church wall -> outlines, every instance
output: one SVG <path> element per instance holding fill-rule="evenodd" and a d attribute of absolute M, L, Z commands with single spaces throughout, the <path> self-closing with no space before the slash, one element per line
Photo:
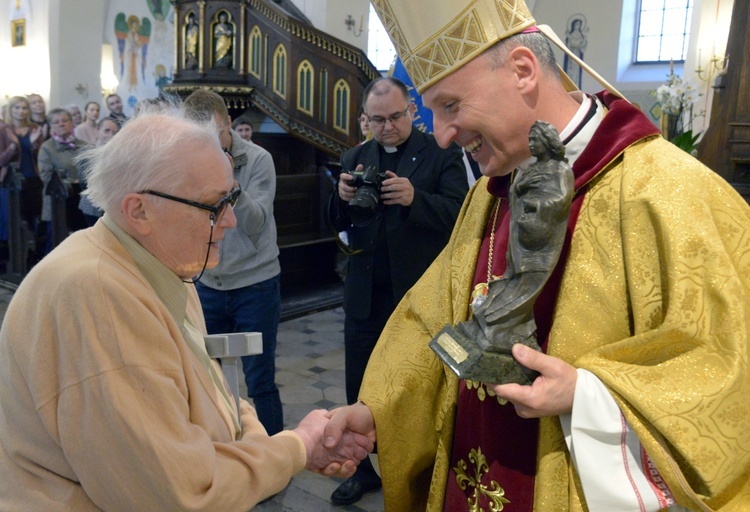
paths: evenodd
<path fill-rule="evenodd" d="M 621 0 L 617 2 L 596 2 L 588 0 L 569 0 L 565 2 L 554 0 L 535 0 L 533 10 L 537 22 L 551 26 L 564 42 L 573 16 L 583 16 L 586 22 L 588 44 L 585 51 L 584 60 L 630 100 L 639 105 L 657 124 L 660 110 L 650 91 L 656 88 L 665 81 L 670 69 L 669 64 L 653 65 L 632 65 L 630 52 L 634 42 L 629 36 L 635 29 L 634 13 L 637 6 L 636 0 Z M 695 120 L 694 131 L 703 131 L 707 125 L 713 93 L 710 80 L 703 80 L 694 72 L 698 65 L 699 48 L 702 57 L 700 65 L 705 69 L 711 54 L 723 55 L 726 44 L 733 0 L 694 0 L 691 31 L 695 34 L 691 39 L 685 63 L 674 64 L 674 73 L 691 81 L 702 94 L 695 107 L 695 113 L 705 112 L 705 116 L 700 116 Z M 602 89 L 593 78 L 585 74 L 582 81 L 582 89 L 590 92 Z M 556 56 L 563 62 L 562 51 L 557 51 Z"/>
<path fill-rule="evenodd" d="M 315 27 L 367 52 L 367 27 L 369 11 L 369 0 L 292 0 L 295 6 L 300 9 Z M 347 15 L 351 15 L 355 22 L 354 28 L 350 31 L 345 23 Z M 360 22 L 363 26 L 360 34 Z"/>
<path fill-rule="evenodd" d="M 9 97 L 37 92 L 48 101 L 51 86 L 49 40 L 50 36 L 49 25 L 49 3 L 55 0 L 35 0 L 32 5 L 31 0 L 0 0 L 0 100 L 4 105 Z M 11 35 L 11 23 L 23 21 L 25 27 L 24 44 L 20 46 L 13 46 Z"/>
<path fill-rule="evenodd" d="M 48 107 L 102 100 L 99 75 L 102 42 L 111 44 L 114 50 L 113 71 L 119 82 L 117 92 L 123 97 L 126 113 L 130 113 L 136 100 L 158 96 L 158 82 L 169 81 L 174 63 L 172 7 L 168 0 L 0 0 L 0 61 L 3 70 L 0 82 L 0 102 L 5 103 L 10 95 L 38 92 L 47 100 Z M 538 22 L 550 25 L 563 41 L 573 15 L 581 15 L 587 22 L 587 44 L 584 59 L 630 99 L 638 104 L 655 119 L 654 100 L 649 92 L 663 82 L 669 70 L 667 66 L 631 66 L 628 59 L 617 57 L 622 45 L 630 45 L 620 36 L 634 30 L 628 13 L 633 10 L 636 0 L 617 0 L 610 2 L 587 0 L 527 0 Z M 696 82 L 704 93 L 697 110 L 708 110 L 712 91 L 708 81 L 700 81 L 694 73 L 698 63 L 698 49 L 702 50 L 702 67 L 706 67 L 711 54 L 723 55 L 733 0 L 696 0 L 694 18 L 699 36 L 692 40 L 685 66 L 677 65 L 676 72 Z M 369 3 L 365 0 L 292 0 L 316 27 L 363 49 L 367 46 L 366 32 Z M 129 54 L 135 61 L 135 81 L 127 63 L 126 44 L 116 36 L 115 26 L 118 14 L 126 19 L 135 16 L 141 25 L 147 19 L 151 29 L 146 42 L 145 66 L 143 50 Z M 19 15 L 26 17 L 26 46 L 11 47 L 10 20 Z M 600 90 L 600 86 L 584 74 L 581 87 L 587 91 Z M 348 30 L 345 21 L 348 14 L 356 21 L 353 30 Z M 364 31 L 357 37 L 361 23 Z"/>
<path fill-rule="evenodd" d="M 100 80 L 102 33 L 94 28 L 100 26 L 105 11 L 101 2 L 92 2 L 88 0 L 49 0 L 49 19 L 58 21 L 49 24 L 49 57 L 51 85 L 48 102 L 48 109 L 59 106 L 64 107 L 73 103 L 79 105 L 82 111 L 86 102 L 93 101 L 101 102 Z M 80 18 L 92 20 L 92 30 L 81 30 L 76 28 Z"/>

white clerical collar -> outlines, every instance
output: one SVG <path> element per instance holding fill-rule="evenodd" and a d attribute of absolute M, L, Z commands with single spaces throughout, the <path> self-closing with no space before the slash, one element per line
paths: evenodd
<path fill-rule="evenodd" d="M 398 147 L 388 146 L 383 145 L 382 147 L 386 153 L 394 153 L 398 151 Z"/>
<path fill-rule="evenodd" d="M 587 146 L 602 121 L 605 112 L 605 108 L 598 99 L 598 98 L 586 95 L 579 91 L 570 93 L 574 98 L 581 101 L 581 105 L 575 115 L 563 130 L 560 135 L 560 139 L 564 141 L 570 138 L 565 145 L 566 149 L 565 156 L 568 160 L 568 164 L 572 167 L 575 162 Z M 589 115 L 592 108 L 596 109 L 593 115 Z M 570 134 L 574 134 L 571 139 Z"/>
<path fill-rule="evenodd" d="M 587 95 L 579 90 L 569 93 L 580 105 L 576 113 L 559 135 L 561 142 L 569 138 L 565 145 L 565 155 L 571 168 L 586 147 L 601 123 L 605 110 L 603 104 L 595 97 Z M 532 156 L 518 166 L 522 169 L 527 169 L 537 161 L 536 157 Z"/>

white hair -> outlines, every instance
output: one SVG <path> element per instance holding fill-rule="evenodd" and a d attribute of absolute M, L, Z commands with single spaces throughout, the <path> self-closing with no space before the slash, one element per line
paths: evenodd
<path fill-rule="evenodd" d="M 186 181 L 185 158 L 187 148 L 203 147 L 208 148 L 212 146 L 221 151 L 217 128 L 213 122 L 197 122 L 185 116 L 184 110 L 178 105 L 162 105 L 144 108 L 134 117 L 125 123 L 117 135 L 105 145 L 86 149 L 76 158 L 76 164 L 87 174 L 88 187 L 83 193 L 88 196 L 92 203 L 105 211 L 119 211 L 123 197 L 130 193 L 151 189 L 167 193 L 175 190 Z"/>

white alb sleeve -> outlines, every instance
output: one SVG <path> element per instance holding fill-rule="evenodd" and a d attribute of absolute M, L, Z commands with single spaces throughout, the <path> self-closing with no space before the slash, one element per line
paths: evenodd
<path fill-rule="evenodd" d="M 560 419 L 568 448 L 580 478 L 588 508 L 592 512 L 630 512 L 634 511 L 655 512 L 666 508 L 671 511 L 687 510 L 675 504 L 671 492 L 641 445 L 639 440 L 628 424 L 610 393 L 601 381 L 589 371 L 577 369 L 578 376 L 571 414 L 561 415 Z"/>

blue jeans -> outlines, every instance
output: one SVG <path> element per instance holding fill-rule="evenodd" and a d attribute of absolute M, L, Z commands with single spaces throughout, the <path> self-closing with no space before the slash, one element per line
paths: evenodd
<path fill-rule="evenodd" d="M 261 332 L 263 340 L 263 354 L 254 356 L 246 356 L 242 358 L 244 373 L 249 397 L 252 398 L 260 421 L 270 435 L 280 432 L 283 428 L 283 411 L 278 388 L 275 382 L 275 352 L 280 314 L 280 276 L 247 287 L 225 291 L 212 289 L 200 283 L 195 284 L 200 297 L 208 334 L 235 332 Z"/>

